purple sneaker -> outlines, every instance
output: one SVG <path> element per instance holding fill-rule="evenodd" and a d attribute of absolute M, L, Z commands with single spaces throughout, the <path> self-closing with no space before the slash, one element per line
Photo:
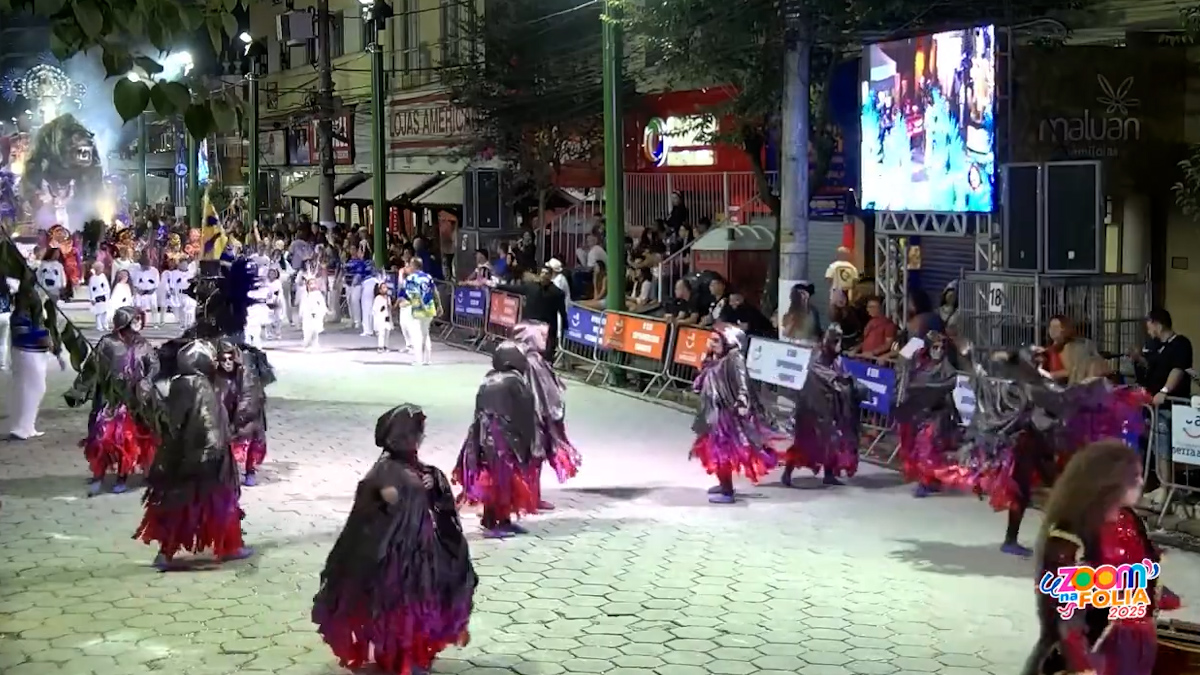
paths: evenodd
<path fill-rule="evenodd" d="M 500 528 L 514 535 L 523 535 L 528 534 L 528 530 L 525 528 L 513 522 L 509 522 L 500 526 Z"/>
<path fill-rule="evenodd" d="M 152 566 L 160 572 L 166 572 L 171 569 L 172 563 L 161 551 L 156 557 L 152 563 Z"/>
<path fill-rule="evenodd" d="M 250 471 L 245 474 L 243 481 L 243 486 L 248 487 L 253 487 L 257 485 L 256 473 L 254 471 Z"/>
<path fill-rule="evenodd" d="M 102 492 L 103 486 L 102 480 L 97 479 L 89 482 L 87 491 L 90 498 L 98 495 Z"/>
<path fill-rule="evenodd" d="M 128 491 L 128 487 L 125 479 L 118 479 L 111 489 L 111 494 L 122 494 Z"/>
<path fill-rule="evenodd" d="M 1020 557 L 1027 558 L 1032 557 L 1032 551 L 1016 542 L 1009 542 L 1002 545 L 1000 549 L 1003 553 Z"/>
<path fill-rule="evenodd" d="M 715 494 L 710 494 L 708 498 L 709 503 L 714 504 L 732 504 L 735 502 L 735 498 L 733 494 L 717 493 Z"/>
<path fill-rule="evenodd" d="M 515 535 L 513 532 L 501 529 L 492 528 L 490 529 L 484 529 L 482 536 L 486 539 L 505 539 L 510 538 Z"/>
<path fill-rule="evenodd" d="M 221 558 L 222 562 L 238 561 L 247 559 L 253 556 L 255 552 L 252 548 L 244 546 L 232 554 Z"/>
<path fill-rule="evenodd" d="M 913 497 L 918 499 L 925 498 L 933 494 L 935 494 L 939 491 L 937 488 L 928 486 L 923 484 L 918 484 L 913 491 Z"/>

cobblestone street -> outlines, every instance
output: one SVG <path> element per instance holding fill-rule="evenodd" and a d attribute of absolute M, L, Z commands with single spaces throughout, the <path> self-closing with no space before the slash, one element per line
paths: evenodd
<path fill-rule="evenodd" d="M 527 520 L 531 535 L 503 541 L 481 541 L 473 513 L 464 518 L 481 580 L 468 648 L 446 650 L 433 672 L 469 675 L 556 675 L 570 673 L 621 675 L 909 675 L 917 673 L 1014 675 L 1034 641 L 1031 564 L 998 553 L 1004 520 L 975 499 L 945 496 L 915 501 L 893 474 L 869 467 L 845 488 L 786 490 L 776 482 L 749 489 L 741 504 L 718 508 L 705 502 L 709 479 L 686 456 L 692 438 L 689 416 L 621 395 L 569 382 L 569 430 L 585 458 L 581 476 L 565 487 L 546 485 L 557 511 Z M 350 506 L 355 484 L 378 455 L 372 441 L 376 416 L 404 400 L 422 404 L 431 421 L 423 458 L 449 471 L 470 419 L 476 387 L 486 367 L 484 357 L 438 345 L 434 365 L 420 369 L 368 351 L 272 352 L 281 381 L 271 388 L 269 453 L 260 486 L 243 491 L 247 542 L 259 551 L 253 559 L 214 570 L 161 574 L 148 567 L 154 552 L 130 539 L 141 515 L 139 492 L 85 499 L 85 464 L 76 443 L 84 433 L 85 413 L 62 406 L 67 375 L 53 375 L 37 442 L 0 444 L 0 671 L 7 675 L 137 675 L 162 672 L 177 675 L 331 675 L 341 672 L 308 619 L 320 568 Z M 1172 552 L 1165 563 L 1165 580 L 1193 606 L 1200 602 L 1200 565 L 1192 554 Z M 1022 540 L 1032 542 L 1039 521 L 1031 514 Z M 1189 606 L 1178 617 L 1196 621 L 1200 614 Z"/>

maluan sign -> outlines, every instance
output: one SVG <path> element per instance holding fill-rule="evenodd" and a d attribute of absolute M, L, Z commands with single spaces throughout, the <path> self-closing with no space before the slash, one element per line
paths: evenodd
<path fill-rule="evenodd" d="M 1104 74 L 1100 74 L 1095 77 L 1098 84 L 1098 95 L 1094 106 L 1084 108 L 1078 116 L 1045 118 L 1039 124 L 1038 138 L 1041 143 L 1070 144 L 1072 156 L 1101 158 L 1118 154 L 1117 144 L 1140 141 L 1142 132 L 1141 119 L 1136 115 L 1142 103 L 1132 93 L 1135 80 L 1133 76 L 1126 77 L 1115 88 Z"/>

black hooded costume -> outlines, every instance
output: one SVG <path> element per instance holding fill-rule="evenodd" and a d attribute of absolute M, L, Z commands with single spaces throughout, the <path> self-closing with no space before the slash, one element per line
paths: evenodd
<path fill-rule="evenodd" d="M 377 422 L 375 437 L 384 454 L 358 485 L 354 503 L 345 525 L 327 559 L 311 617 L 343 667 L 355 669 L 374 663 L 381 671 L 398 675 L 428 669 L 436 655 L 449 644 L 465 644 L 477 581 L 449 482 L 440 470 L 420 462 L 416 453 L 424 435 L 425 417 L 419 407 L 405 404 L 386 412 Z"/>
<path fill-rule="evenodd" d="M 87 438 L 82 443 L 91 472 L 90 494 L 99 493 L 104 476 L 111 471 L 119 477 L 113 492 L 125 492 L 125 480 L 136 468 L 146 472 L 153 462 L 164 423 L 161 397 L 155 385 L 159 368 L 156 351 L 139 332 L 137 324 L 142 312 L 134 307 L 121 307 L 114 313 L 111 332 L 101 337 L 83 365 L 71 389 L 63 396 L 71 407 L 77 407 L 91 399 Z"/>
<path fill-rule="evenodd" d="M 214 384 L 216 366 L 214 349 L 205 341 L 194 341 L 179 350 L 177 362 L 179 373 L 172 381 L 166 403 L 168 421 L 162 444 L 147 477 L 147 489 L 144 497 L 145 515 L 134 537 L 148 544 L 156 541 L 160 547 L 159 566 L 165 566 L 181 549 L 194 554 L 211 548 L 218 559 L 240 558 L 248 554 L 242 543 L 239 480 L 230 449 L 229 421 Z"/>
<path fill-rule="evenodd" d="M 460 453 L 453 476 L 454 482 L 463 488 L 459 500 L 464 503 L 483 505 L 483 526 L 491 532 L 510 525 L 511 517 L 538 511 L 537 491 L 531 485 L 535 443 L 537 438 L 537 407 L 535 397 L 526 377 L 528 363 L 522 348 L 514 342 L 506 341 L 498 346 L 493 355 L 493 368 L 486 376 L 477 393 L 475 415 Z"/>
<path fill-rule="evenodd" d="M 244 486 L 256 485 L 256 470 L 266 457 L 266 391 L 259 379 L 259 370 L 244 362 L 245 353 L 229 339 L 218 340 L 218 360 L 215 383 L 219 398 L 225 408 L 231 426 L 232 450 L 235 462 L 240 470 L 244 472 Z"/>
<path fill-rule="evenodd" d="M 787 450 L 785 471 L 781 482 L 790 486 L 792 470 L 797 467 L 809 468 L 814 474 L 823 472 L 825 484 L 838 484 L 838 475 L 853 476 L 857 471 L 859 459 L 858 451 L 861 426 L 861 404 L 864 397 L 859 384 L 845 371 L 840 362 L 841 354 L 842 331 L 837 324 L 831 324 L 826 330 L 821 344 L 812 352 L 806 377 L 798 396 L 795 412 L 793 445 Z"/>
<path fill-rule="evenodd" d="M 566 402 L 564 398 L 565 386 L 544 355 L 550 330 L 546 323 L 538 322 L 524 322 L 514 327 L 513 340 L 523 348 L 528 364 L 526 375 L 535 399 L 538 418 L 537 428 L 538 436 L 533 448 L 535 472 L 533 487 L 540 492 L 540 474 L 541 464 L 544 460 L 553 468 L 560 483 L 564 483 L 576 475 L 582 463 L 581 455 L 567 437 L 565 423 Z M 551 505 L 540 501 L 542 509 Z"/>
<path fill-rule="evenodd" d="M 962 436 L 961 418 L 953 400 L 959 374 L 955 365 L 953 343 L 944 335 L 932 333 L 925 337 L 925 346 L 911 359 L 902 360 L 900 366 L 899 400 L 892 409 L 892 420 L 898 424 L 899 454 L 905 480 L 918 482 L 918 497 L 939 486 L 955 473 L 954 456 Z"/>

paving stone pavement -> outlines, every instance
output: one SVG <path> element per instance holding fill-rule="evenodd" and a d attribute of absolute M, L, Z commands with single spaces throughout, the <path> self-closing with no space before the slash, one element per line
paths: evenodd
<path fill-rule="evenodd" d="M 503 541 L 480 541 L 474 516 L 466 519 L 480 580 L 470 646 L 446 651 L 433 672 L 466 675 L 559 675 L 565 673 L 617 675 L 912 675 L 918 673 L 1012 675 L 1033 642 L 1031 565 L 995 551 L 1004 520 L 973 499 L 949 497 L 913 500 L 892 474 L 868 467 L 848 488 L 785 490 L 776 483 L 749 488 L 742 504 L 717 508 L 706 503 L 707 476 L 685 457 L 691 440 L 688 416 L 622 395 L 573 384 L 568 395 L 570 432 L 586 458 L 581 475 L 566 487 L 546 486 L 558 510 L 529 520 L 530 536 Z M 47 436 L 32 443 L 0 443 L 0 671 L 8 675 L 173 673 L 183 675 L 331 675 L 341 672 L 308 619 L 319 570 L 350 506 L 354 485 L 378 455 L 371 440 L 375 418 L 387 407 L 406 400 L 423 404 L 431 419 L 424 457 L 447 470 L 451 466 L 471 414 L 473 393 L 485 368 L 483 357 L 440 347 L 436 365 L 419 369 L 397 362 L 363 363 L 357 352 L 273 353 L 281 380 L 270 390 L 270 451 L 261 486 L 244 491 L 247 539 L 259 552 L 252 560 L 206 571 L 160 574 L 148 567 L 153 551 L 130 540 L 141 513 L 137 493 L 84 498 L 85 467 L 76 443 L 83 433 L 84 415 L 60 405 L 67 375 L 54 374 L 41 425 Z M 1166 559 L 1166 578 L 1187 600 L 1200 598 L 1197 558 L 1174 552 Z M 1038 526 L 1035 515 L 1026 526 L 1027 540 Z"/>

